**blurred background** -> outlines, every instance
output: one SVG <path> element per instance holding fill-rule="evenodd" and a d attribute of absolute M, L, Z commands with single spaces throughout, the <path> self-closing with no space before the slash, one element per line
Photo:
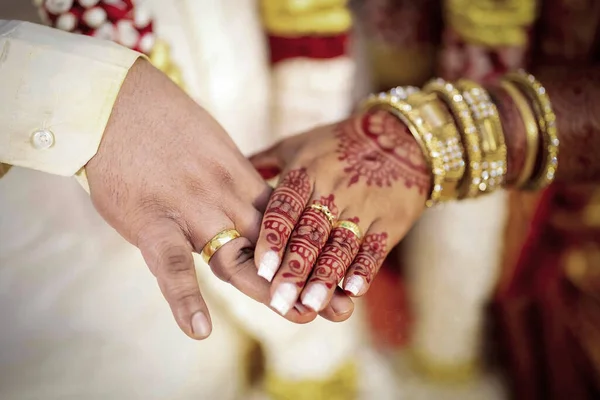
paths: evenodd
<path fill-rule="evenodd" d="M 553 187 L 539 194 L 500 192 L 481 199 L 430 210 L 386 262 L 365 299 L 358 302 L 356 314 L 347 323 L 335 324 L 320 321 L 304 326 L 295 326 L 245 299 L 212 276 L 204 264 L 198 268 L 216 328 L 207 342 L 192 343 L 178 331 L 135 249 L 114 236 L 71 180 L 15 170 L 0 181 L 2 217 L 0 224 L 0 265 L 19 265 L 19 271 L 0 267 L 2 318 L 0 358 L 0 397 L 4 399 L 65 399 L 85 393 L 89 399 L 464 399 L 600 399 L 600 195 L 596 187 Z M 38 0 L 0 0 L 0 17 L 49 25 L 63 30 L 114 41 L 141 52 L 219 120 L 246 155 L 264 148 L 283 137 L 346 117 L 365 94 L 401 85 L 421 85 L 437 75 L 449 80 L 465 77 L 490 85 L 507 71 L 523 68 L 535 70 L 594 63 L 598 56 L 600 2 L 580 0 L 302 0 Z M 62 295 L 35 298 L 40 302 L 31 309 L 22 293 L 42 293 L 51 285 Z M 139 264 L 139 274 L 114 268 L 104 277 L 105 265 Z M 33 205 L 41 192 L 50 198 L 41 209 Z M 54 274 L 39 276 L 36 268 L 50 268 Z M 32 326 L 34 308 L 44 322 Z M 37 181 L 36 188 L 24 188 L 24 180 Z M 27 231 L 33 229 L 16 242 L 14 231 Z M 135 285 L 135 299 L 128 295 Z"/>

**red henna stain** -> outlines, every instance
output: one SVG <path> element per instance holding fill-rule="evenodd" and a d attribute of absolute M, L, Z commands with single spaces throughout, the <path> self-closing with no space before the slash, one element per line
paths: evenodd
<path fill-rule="evenodd" d="M 353 274 L 362 276 L 369 285 L 377 273 L 383 262 L 387 253 L 387 233 L 383 232 L 384 233 L 375 233 L 366 235 L 359 251 L 352 265 Z"/>
<path fill-rule="evenodd" d="M 287 280 L 295 280 L 297 285 L 300 287 L 304 286 L 304 282 L 314 266 L 320 251 L 325 245 L 330 234 L 331 228 L 331 224 L 327 218 L 321 211 L 311 208 L 306 208 L 301 216 L 299 221 L 291 236 L 288 245 L 288 251 L 282 264 L 281 276 Z M 321 204 L 327 206 L 331 212 L 337 215 L 338 209 L 335 203 L 335 199 L 333 195 L 328 195 L 312 202 L 315 204 Z"/>
<path fill-rule="evenodd" d="M 430 180 L 428 168 L 420 148 L 404 124 L 392 115 L 384 111 L 375 111 L 349 120 L 342 123 L 337 127 L 336 134 L 338 145 L 339 160 L 347 163 L 344 171 L 350 176 L 348 186 L 355 184 L 363 179 L 367 186 L 390 187 L 394 182 L 401 181 L 407 189 L 416 188 L 420 194 L 426 193 L 430 187 Z"/>
<path fill-rule="evenodd" d="M 275 166 L 270 166 L 272 167 L 261 167 L 257 168 L 257 171 L 264 180 L 269 180 L 273 178 L 274 178 L 281 173 L 281 169 L 279 167 Z"/>
<path fill-rule="evenodd" d="M 289 172 L 275 190 L 268 204 L 263 220 L 263 230 L 266 240 L 271 246 L 271 250 L 281 253 L 285 248 L 286 243 L 293 229 L 311 194 L 311 188 L 310 181 L 305 169 L 297 169 Z"/>
<path fill-rule="evenodd" d="M 318 259 L 310 281 L 313 282 L 320 282 L 326 285 L 330 289 L 339 283 L 343 277 L 347 269 L 359 251 L 360 242 L 357 236 L 348 229 L 338 227 L 332 230 L 328 242 L 324 247 Z M 358 223 L 359 219 L 357 217 L 348 219 L 353 222 Z"/>

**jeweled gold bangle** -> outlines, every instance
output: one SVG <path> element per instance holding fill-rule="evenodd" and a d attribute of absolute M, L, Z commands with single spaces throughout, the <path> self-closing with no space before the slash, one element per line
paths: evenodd
<path fill-rule="evenodd" d="M 525 184 L 524 188 L 531 190 L 539 190 L 544 188 L 550 184 L 554 179 L 558 165 L 559 141 L 557 136 L 556 117 L 549 98 L 544 87 L 538 82 L 534 76 L 523 71 L 516 73 L 510 73 L 504 79 L 515 84 L 528 98 L 533 106 L 534 111 L 543 142 L 541 158 L 541 166 L 538 172 Z"/>
<path fill-rule="evenodd" d="M 467 167 L 461 183 L 459 185 L 459 198 L 469 197 L 471 193 L 471 189 L 472 185 L 478 186 L 481 180 L 481 168 L 482 152 L 476 126 L 473 120 L 468 106 L 459 90 L 452 84 L 441 79 L 434 79 L 424 86 L 425 93 L 434 93 L 443 101 L 453 114 L 463 140 L 463 145 L 466 152 L 466 161 Z M 476 191 L 473 195 L 477 195 Z"/>
<path fill-rule="evenodd" d="M 432 172 L 432 189 L 429 198 L 426 202 L 426 207 L 430 207 L 445 199 L 442 193 L 445 185 L 446 170 L 440 150 L 443 148 L 443 144 L 438 142 L 437 138 L 431 133 L 431 129 L 423 118 L 413 106 L 406 101 L 409 96 L 419 90 L 415 88 L 397 88 L 388 92 L 370 96 L 365 100 L 361 106 L 362 111 L 366 111 L 377 108 L 386 110 L 395 116 L 405 124 L 419 145 L 422 151 L 426 161 Z"/>
<path fill-rule="evenodd" d="M 497 109 L 495 105 L 491 100 L 486 90 L 480 85 L 472 81 L 466 80 L 461 80 L 457 83 L 457 87 L 462 90 L 463 96 L 470 108 L 474 120 L 478 128 L 482 152 L 481 175 L 481 180 L 477 185 L 477 181 L 473 181 L 471 187 L 471 195 L 475 194 L 477 189 L 480 193 L 488 193 L 494 191 L 503 184 L 506 173 L 507 155 L 504 133 Z"/>
<path fill-rule="evenodd" d="M 539 129 L 532 110 L 527 100 L 520 90 L 512 83 L 507 81 L 501 81 L 501 86 L 511 98 L 519 112 L 524 124 L 526 136 L 526 154 L 523 166 L 521 172 L 515 182 L 515 188 L 522 188 L 532 176 L 536 163 L 539 145 Z"/>
<path fill-rule="evenodd" d="M 441 191 L 441 197 L 438 201 L 442 201 L 454 200 L 458 198 L 458 190 L 459 184 L 462 180 L 465 172 L 464 150 L 462 145 L 461 138 L 454 119 L 435 94 L 426 94 L 422 92 L 418 92 L 408 97 L 407 102 L 415 108 L 428 125 L 434 138 L 431 144 L 439 147 L 430 149 L 432 157 L 441 157 L 444 165 L 445 175 Z"/>

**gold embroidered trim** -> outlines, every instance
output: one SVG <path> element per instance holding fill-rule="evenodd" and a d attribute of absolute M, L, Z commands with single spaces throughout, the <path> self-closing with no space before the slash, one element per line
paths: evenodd
<path fill-rule="evenodd" d="M 353 362 L 348 362 L 340 367 L 336 372 L 323 380 L 309 380 L 293 381 L 279 377 L 271 371 L 266 373 L 265 382 L 265 390 L 272 400 L 348 400 L 356 398 L 358 391 L 357 384 L 358 376 L 356 364 Z"/>
<path fill-rule="evenodd" d="M 536 15 L 536 0 L 446 0 L 446 18 L 451 27 L 467 42 L 491 47 L 506 46 L 524 46 L 527 41 L 527 28 L 534 23 Z"/>

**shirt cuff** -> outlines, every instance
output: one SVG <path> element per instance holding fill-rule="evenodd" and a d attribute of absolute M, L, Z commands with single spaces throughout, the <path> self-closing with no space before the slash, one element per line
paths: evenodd
<path fill-rule="evenodd" d="M 131 66 L 142 54 L 113 43 L 25 22 L 0 20 L 0 134 L 0 163 L 14 165 L 65 176 L 81 175 L 82 168 L 96 153 L 121 86 Z"/>

